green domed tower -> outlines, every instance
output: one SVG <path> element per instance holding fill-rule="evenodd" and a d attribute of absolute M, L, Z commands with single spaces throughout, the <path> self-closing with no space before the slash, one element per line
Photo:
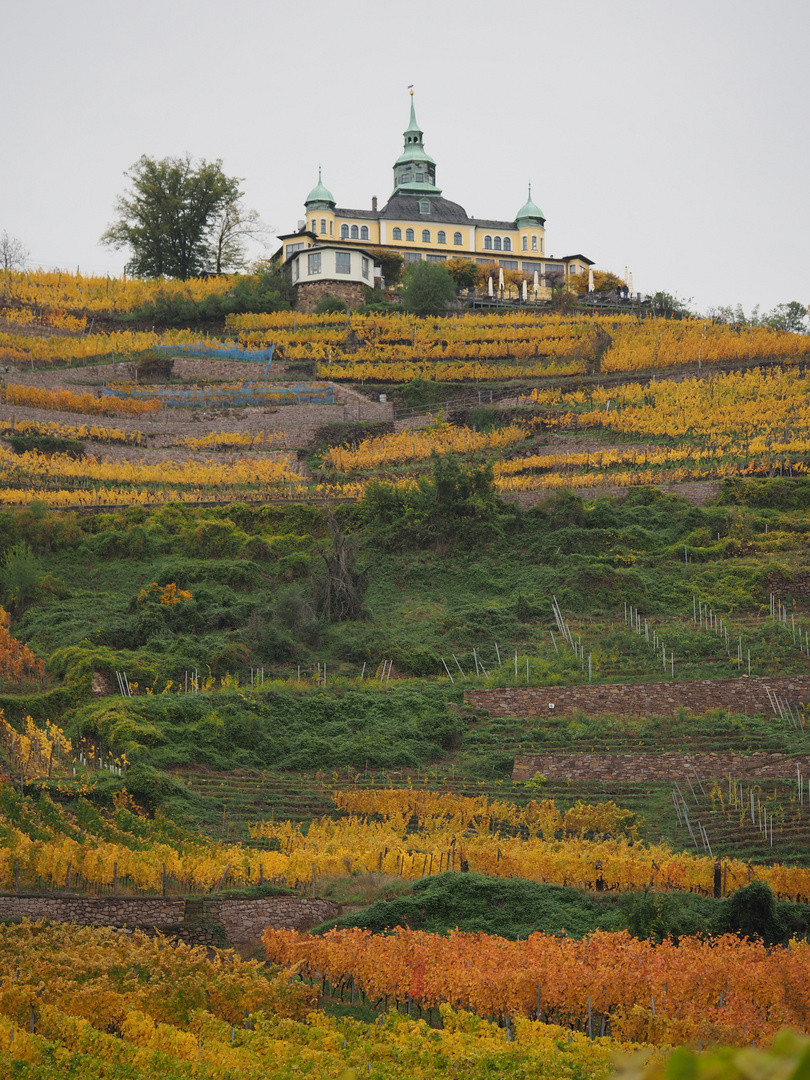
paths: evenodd
<path fill-rule="evenodd" d="M 311 190 L 305 201 L 305 205 L 308 219 L 307 224 L 311 232 L 315 233 L 321 236 L 334 236 L 334 213 L 336 204 L 333 194 L 322 184 L 321 167 L 319 166 L 318 184 Z"/>
<path fill-rule="evenodd" d="M 403 152 L 394 164 L 394 189 L 392 197 L 398 195 L 426 195 L 441 196 L 441 190 L 435 186 L 435 176 L 436 166 L 434 160 L 425 152 L 423 144 L 423 133 L 416 120 L 413 93 L 411 89 L 411 99 L 410 122 L 404 133 L 405 142 Z"/>

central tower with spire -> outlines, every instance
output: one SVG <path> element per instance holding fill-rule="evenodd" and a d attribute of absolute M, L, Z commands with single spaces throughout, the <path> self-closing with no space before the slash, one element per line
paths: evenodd
<path fill-rule="evenodd" d="M 411 92 L 410 122 L 404 133 L 404 150 L 394 165 L 394 189 L 392 195 L 426 195 L 441 196 L 441 190 L 435 186 L 435 176 L 436 166 L 434 160 L 425 152 L 423 144 L 423 133 L 416 121 L 413 90 Z"/>

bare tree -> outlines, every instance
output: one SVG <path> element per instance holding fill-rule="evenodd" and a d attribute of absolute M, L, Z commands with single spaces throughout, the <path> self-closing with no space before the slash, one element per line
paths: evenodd
<path fill-rule="evenodd" d="M 0 270 L 9 271 L 17 269 L 23 269 L 26 265 L 30 253 L 21 241 L 4 230 L 0 236 Z"/>
<path fill-rule="evenodd" d="M 212 228 L 211 250 L 214 270 L 218 275 L 228 268 L 235 269 L 243 269 L 247 264 L 244 246 L 245 240 L 254 240 L 266 246 L 265 239 L 273 230 L 261 220 L 257 211 L 247 209 L 244 205 L 243 199 L 240 197 L 226 202 Z"/>
<path fill-rule="evenodd" d="M 316 605 L 320 615 L 329 622 L 363 619 L 366 615 L 363 599 L 367 583 L 366 577 L 368 569 L 358 570 L 356 565 L 357 545 L 342 532 L 334 515 L 329 511 L 328 521 L 332 540 L 331 549 L 318 548 L 325 565 L 320 574 L 316 575 L 314 583 Z"/>

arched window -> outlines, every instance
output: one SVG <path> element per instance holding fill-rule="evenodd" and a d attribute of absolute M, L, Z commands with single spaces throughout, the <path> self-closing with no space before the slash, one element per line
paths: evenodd
<path fill-rule="evenodd" d="M 503 240 L 503 251 L 511 251 L 512 248 L 511 239 L 512 238 L 506 237 Z"/>
<path fill-rule="evenodd" d="M 393 230 L 393 239 L 401 241 L 402 237 L 402 231 L 400 227 L 395 227 Z"/>
<path fill-rule="evenodd" d="M 524 235 L 522 238 L 522 249 L 525 253 L 528 249 L 528 239 L 529 238 Z"/>
<path fill-rule="evenodd" d="M 484 237 L 484 250 L 492 250 L 493 246 L 492 237 L 488 235 Z"/>
<path fill-rule="evenodd" d="M 502 247 L 501 238 L 497 236 L 494 239 L 493 244 L 494 250 L 501 250 Z"/>
<path fill-rule="evenodd" d="M 538 250 L 537 243 L 537 236 L 533 234 L 532 239 L 532 251 L 536 251 Z"/>
<path fill-rule="evenodd" d="M 351 227 L 351 239 L 359 239 L 359 230 L 357 225 L 353 224 Z"/>
<path fill-rule="evenodd" d="M 446 234 L 444 230 L 439 230 L 437 236 L 437 242 L 440 244 L 446 244 Z"/>
<path fill-rule="evenodd" d="M 321 234 L 326 234 L 326 219 L 320 219 L 320 230 Z"/>
<path fill-rule="evenodd" d="M 360 232 L 360 240 L 369 240 L 369 231 L 368 226 L 362 226 Z"/>
<path fill-rule="evenodd" d="M 342 224 L 340 234 L 341 239 L 349 239 L 349 228 L 347 224 Z"/>
<path fill-rule="evenodd" d="M 425 229 L 422 232 L 422 243 L 431 243 L 431 235 L 429 230 Z"/>
<path fill-rule="evenodd" d="M 455 232 L 453 240 L 454 245 L 462 245 L 462 234 L 459 232 Z"/>
<path fill-rule="evenodd" d="M 414 230 L 411 228 L 406 229 L 406 241 L 414 242 L 415 238 Z"/>

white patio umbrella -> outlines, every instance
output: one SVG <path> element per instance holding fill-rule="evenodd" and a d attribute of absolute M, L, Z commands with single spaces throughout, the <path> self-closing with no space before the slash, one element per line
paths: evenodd
<path fill-rule="evenodd" d="M 535 294 L 539 291 L 540 285 L 539 277 L 537 269 L 535 270 L 533 276 L 533 287 Z"/>
<path fill-rule="evenodd" d="M 498 285 L 499 291 L 503 292 L 504 286 L 504 279 L 503 268 L 499 266 L 499 280 Z"/>
<path fill-rule="evenodd" d="M 494 292 L 493 279 L 491 274 L 488 279 L 488 285 L 487 290 L 489 298 L 494 296 Z"/>
<path fill-rule="evenodd" d="M 526 302 L 528 298 L 528 291 L 527 282 L 525 277 L 522 282 L 522 287 L 521 289 L 523 302 Z"/>
<path fill-rule="evenodd" d="M 628 275 L 627 282 L 630 296 L 632 296 L 634 291 L 633 280 L 633 275 L 631 271 Z"/>
<path fill-rule="evenodd" d="M 592 268 L 589 268 L 588 285 L 588 292 L 591 293 L 595 291 L 594 278 L 593 272 Z"/>

